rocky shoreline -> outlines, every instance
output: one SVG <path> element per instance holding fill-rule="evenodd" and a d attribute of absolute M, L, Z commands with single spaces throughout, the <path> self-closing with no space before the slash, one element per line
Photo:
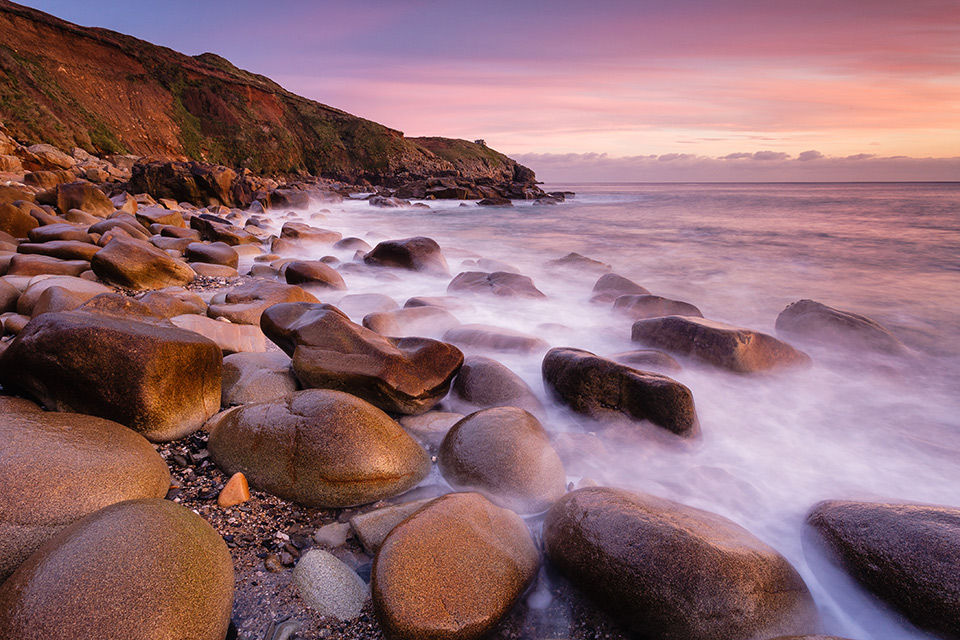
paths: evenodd
<path fill-rule="evenodd" d="M 658 296 L 593 260 L 572 253 L 552 265 L 594 279 L 593 304 L 609 307 L 631 328 L 636 351 L 604 356 L 491 325 L 460 323 L 463 308 L 485 297 L 543 300 L 534 280 L 480 256 L 452 269 L 442 246 L 426 236 L 368 242 L 322 228 L 324 213 L 313 210 L 367 188 L 330 181 L 286 184 L 210 165 L 101 158 L 42 145 L 26 148 L 4 136 L 0 148 L 6 183 L 0 186 L 0 385 L 0 483 L 0 638 L 270 638 L 708 638 L 822 638 L 818 610 L 802 578 L 783 556 L 729 519 L 672 501 L 568 476 L 582 439 L 550 429 L 543 402 L 556 402 L 610 438 L 658 439 L 681 446 L 702 436 L 693 391 L 670 376 L 683 367 L 702 367 L 719 375 L 766 376 L 809 368 L 812 358 L 785 338 L 816 355 L 825 346 L 909 364 L 915 357 L 894 335 L 869 318 L 804 299 L 787 307 L 777 320 L 778 337 L 709 320 L 692 304 Z M 918 626 L 946 638 L 960 634 L 960 510 L 951 507 L 832 502 L 812 506 L 808 523 L 838 564 Z M 567 194 L 546 194 L 530 183 L 482 184 L 449 177 L 414 181 L 367 194 L 370 207 L 428 206 L 431 196 L 504 206 L 514 197 L 557 205 Z M 447 295 L 396 300 L 383 293 L 352 293 L 347 283 L 358 274 L 388 283 L 422 277 L 447 282 Z M 499 360 L 509 353 L 542 354 L 543 397 Z"/>

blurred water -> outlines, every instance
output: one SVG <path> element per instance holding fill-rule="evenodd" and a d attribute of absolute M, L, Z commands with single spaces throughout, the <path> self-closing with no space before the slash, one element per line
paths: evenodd
<path fill-rule="evenodd" d="M 805 297 L 867 315 L 887 326 L 918 354 L 914 363 L 860 363 L 815 349 L 813 369 L 768 376 L 740 376 L 689 365 L 675 377 L 693 390 L 704 437 L 693 446 L 648 440 L 635 444 L 600 435 L 601 450 L 585 445 L 577 462 L 567 467 L 573 482 L 586 475 L 602 483 L 642 490 L 725 515 L 772 545 L 793 563 L 810 586 L 830 633 L 862 640 L 929 637 L 904 627 L 823 560 L 816 549 L 803 545 L 805 511 L 821 499 L 884 499 L 960 505 L 960 189 L 960 183 L 938 184 L 547 185 L 546 189 L 572 189 L 578 196 L 558 206 L 461 207 L 459 202 L 430 202 L 431 209 L 377 209 L 361 201 L 328 206 L 325 220 L 311 220 L 307 211 L 297 218 L 375 243 L 380 239 L 427 235 L 440 243 L 455 275 L 463 260 L 481 257 L 507 262 L 533 278 L 548 297 L 545 301 L 470 297 L 474 310 L 454 313 L 463 322 L 483 322 L 537 334 L 554 346 L 574 346 L 605 355 L 630 350 L 630 320 L 587 301 L 598 274 L 546 268 L 544 262 L 574 251 L 603 262 L 656 294 L 696 304 L 709 318 L 773 333 L 776 315 L 789 303 Z M 413 274 L 394 279 L 347 272 L 348 293 L 386 292 L 401 304 L 412 295 L 443 295 L 449 279 Z M 539 355 L 495 355 L 524 378 L 543 398 Z M 553 433 L 599 430 L 550 403 L 545 426 Z M 349 262 L 353 252 L 332 253 Z"/>

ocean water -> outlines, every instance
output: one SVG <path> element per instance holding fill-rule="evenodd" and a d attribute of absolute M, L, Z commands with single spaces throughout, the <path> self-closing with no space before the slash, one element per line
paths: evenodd
<path fill-rule="evenodd" d="M 543 425 L 554 435 L 574 434 L 577 445 L 566 466 L 571 483 L 588 478 L 603 484 L 641 490 L 724 515 L 777 549 L 797 568 L 813 593 L 828 633 L 860 640 L 929 637 L 898 620 L 824 559 L 803 521 L 810 506 L 823 499 L 867 499 L 960 505 L 960 184 L 688 184 L 545 185 L 546 190 L 575 190 L 576 197 L 554 207 L 519 203 L 511 208 L 461 207 L 459 202 L 429 202 L 430 209 L 377 209 L 362 201 L 327 204 L 274 221 L 301 220 L 370 242 L 425 234 L 440 242 L 454 275 L 482 259 L 500 261 L 533 278 L 547 300 L 468 297 L 472 309 L 454 312 L 462 322 L 479 322 L 536 334 L 555 346 L 572 346 L 607 355 L 640 348 L 630 342 L 631 320 L 589 300 L 599 272 L 553 268 L 544 264 L 574 251 L 599 261 L 657 294 L 697 305 L 708 318 L 772 333 L 777 315 L 790 303 L 805 297 L 872 317 L 894 332 L 915 354 L 908 361 L 840 356 L 828 349 L 805 349 L 815 360 L 811 369 L 756 376 L 735 375 L 689 363 L 674 377 L 693 391 L 703 435 L 695 444 L 645 437 L 630 439 L 572 415 L 547 399 L 540 377 L 541 355 L 491 354 L 523 377 L 549 406 Z M 417 274 L 376 275 L 348 271 L 343 274 L 351 294 L 377 292 L 392 296 L 400 305 L 413 295 L 444 295 L 449 279 Z M 353 259 L 352 252 L 331 252 L 345 262 Z M 337 304 L 341 292 L 321 298 Z"/>

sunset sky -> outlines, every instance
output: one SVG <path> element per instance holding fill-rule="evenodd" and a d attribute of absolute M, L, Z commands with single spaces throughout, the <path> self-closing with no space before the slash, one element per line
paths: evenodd
<path fill-rule="evenodd" d="M 354 0 L 350 2 L 163 0 L 142 3 L 125 0 L 37 0 L 23 3 L 78 24 L 111 28 L 190 54 L 214 51 L 242 68 L 269 76 L 291 91 L 404 131 L 408 135 L 435 135 L 486 140 L 489 145 L 528 164 L 545 180 L 875 180 L 910 179 L 960 180 L 960 3 L 956 0 L 804 0 L 634 0 L 550 1 Z"/>

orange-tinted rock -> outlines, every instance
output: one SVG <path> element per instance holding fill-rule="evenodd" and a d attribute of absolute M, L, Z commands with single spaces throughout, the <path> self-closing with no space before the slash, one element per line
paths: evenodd
<path fill-rule="evenodd" d="M 219 494 L 217 499 L 218 505 L 222 508 L 228 508 L 249 501 L 251 497 L 247 480 L 243 473 L 239 472 L 232 475 Z"/>
<path fill-rule="evenodd" d="M 60 212 L 64 213 L 72 209 L 79 209 L 97 217 L 105 218 L 115 212 L 115 207 L 106 195 L 96 187 L 88 182 L 79 181 L 56 186 L 57 198 L 57 207 Z"/>
<path fill-rule="evenodd" d="M 370 265 L 392 267 L 443 275 L 449 275 L 449 268 L 438 244 L 432 239 L 425 237 L 413 237 L 404 239 L 385 241 L 380 243 L 364 257 L 364 262 Z"/>
<path fill-rule="evenodd" d="M 171 257 L 163 251 L 146 242 L 122 236 L 116 236 L 105 247 L 95 254 L 91 262 L 92 269 L 102 279 L 122 287 L 136 290 L 153 289 L 186 284 L 193 281 L 197 275 L 189 266 Z"/>

